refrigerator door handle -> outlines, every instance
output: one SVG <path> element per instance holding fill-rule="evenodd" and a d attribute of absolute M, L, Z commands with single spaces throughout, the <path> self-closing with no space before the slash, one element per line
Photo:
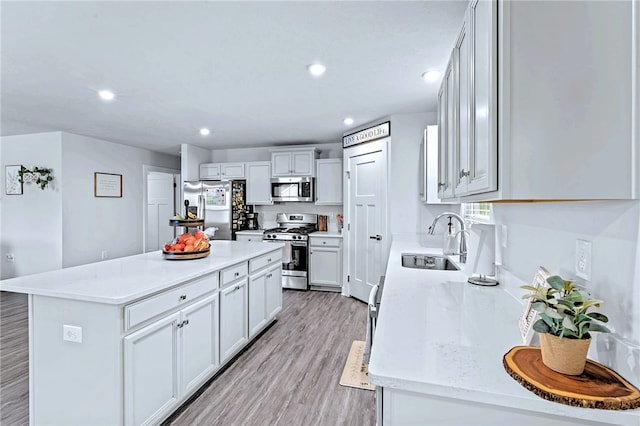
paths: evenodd
<path fill-rule="evenodd" d="M 203 220 L 205 220 L 205 210 L 204 208 L 205 204 L 204 199 L 205 201 L 205 196 L 202 194 L 201 193 L 198 197 L 198 216 Z"/>

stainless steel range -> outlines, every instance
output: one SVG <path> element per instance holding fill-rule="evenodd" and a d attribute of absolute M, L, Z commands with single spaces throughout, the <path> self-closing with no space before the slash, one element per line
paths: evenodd
<path fill-rule="evenodd" d="M 276 219 L 279 227 L 265 230 L 263 234 L 263 241 L 271 241 L 284 243 L 282 265 L 282 284 L 283 288 L 306 290 L 308 289 L 308 234 L 317 230 L 317 214 L 295 213 L 277 213 Z"/>

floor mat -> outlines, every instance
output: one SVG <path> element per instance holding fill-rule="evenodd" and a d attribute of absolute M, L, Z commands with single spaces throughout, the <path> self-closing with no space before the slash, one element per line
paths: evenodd
<path fill-rule="evenodd" d="M 362 389 L 371 390 L 375 390 L 375 385 L 369 383 L 368 376 L 368 364 L 362 364 L 364 346 L 365 342 L 363 341 L 353 341 L 340 381 L 340 385 Z"/>

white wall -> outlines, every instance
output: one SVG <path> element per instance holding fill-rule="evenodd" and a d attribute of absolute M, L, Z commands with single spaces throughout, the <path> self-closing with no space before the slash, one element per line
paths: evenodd
<path fill-rule="evenodd" d="M 180 168 L 180 159 L 176 156 L 168 155 L 78 135 L 62 133 L 62 174 L 64 189 L 62 201 L 64 212 L 62 224 L 63 234 L 63 266 L 67 267 L 101 260 L 101 252 L 106 250 L 109 258 L 119 257 L 142 253 L 143 247 L 143 201 L 144 187 L 143 164 L 176 169 Z M 123 180 L 123 196 L 119 198 L 106 198 L 94 197 L 94 172 L 122 174 Z"/>
<path fill-rule="evenodd" d="M 63 252 L 62 241 L 62 193 L 63 189 L 61 147 L 61 132 L 45 133 L 4 137 L 0 138 L 2 157 L 1 169 L 2 193 L 2 215 L 0 226 L 2 232 L 0 242 L 0 262 L 2 262 L 1 279 L 47 271 L 62 267 Z M 23 195 L 5 195 L 5 165 L 20 164 L 28 168 L 35 166 L 52 169 L 53 180 L 44 191 L 34 184 L 23 184 Z M 15 259 L 14 263 L 7 262 L 6 255 L 12 253 Z"/>

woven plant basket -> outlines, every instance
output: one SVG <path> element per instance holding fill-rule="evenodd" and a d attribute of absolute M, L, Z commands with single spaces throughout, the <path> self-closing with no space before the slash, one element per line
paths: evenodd
<path fill-rule="evenodd" d="M 583 373 L 586 364 L 587 354 L 591 340 L 591 338 L 585 339 L 576 339 L 562 338 L 546 333 L 541 333 L 539 336 L 543 363 L 551 369 L 557 372 L 568 375 L 579 375 Z"/>

